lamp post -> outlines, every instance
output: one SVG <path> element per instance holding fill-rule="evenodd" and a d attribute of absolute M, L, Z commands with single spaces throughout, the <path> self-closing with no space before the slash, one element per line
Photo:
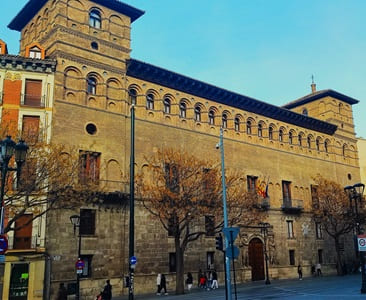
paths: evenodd
<path fill-rule="evenodd" d="M 356 227 L 357 235 L 359 235 L 363 233 L 363 229 L 361 227 L 360 222 L 361 222 L 359 214 L 359 208 L 361 207 L 363 194 L 365 187 L 365 185 L 361 183 L 356 183 L 355 185 L 351 186 L 346 186 L 344 189 L 347 194 L 349 198 L 351 211 L 355 214 Z M 362 283 L 360 293 L 365 294 L 366 292 L 366 281 L 365 260 L 364 251 L 359 251 L 362 279 Z"/>
<path fill-rule="evenodd" d="M 77 227 L 79 228 L 78 245 L 78 260 L 80 260 L 81 252 L 81 244 L 80 225 L 80 216 L 78 215 L 72 215 L 71 217 L 70 215 L 70 220 L 74 227 L 74 234 L 75 236 L 76 228 Z M 80 275 L 81 274 L 77 273 L 76 282 L 76 295 L 75 299 L 78 300 L 80 299 Z"/>
<path fill-rule="evenodd" d="M 268 258 L 267 247 L 267 243 L 268 229 L 272 226 L 268 223 L 264 223 L 262 221 L 259 225 L 261 229 L 261 232 L 264 238 L 264 247 L 265 263 L 266 277 L 265 284 L 271 284 L 269 277 L 268 264 Z"/>
<path fill-rule="evenodd" d="M 219 142 L 216 146 L 217 149 L 220 149 L 221 155 L 221 161 L 222 183 L 222 188 L 223 190 L 222 194 L 223 206 L 224 228 L 228 228 L 228 221 L 226 191 L 225 171 L 224 154 L 223 133 L 223 129 L 221 126 L 220 131 L 220 138 Z M 230 258 L 226 255 L 229 255 L 225 252 L 225 256 L 226 283 L 227 299 L 230 300 L 232 299 L 231 288 L 231 279 L 230 262 Z M 226 252 L 229 248 L 229 242 L 228 238 L 225 238 L 225 246 Z"/>
<path fill-rule="evenodd" d="M 11 138 L 11 136 L 7 136 L 5 139 L 0 142 L 0 157 L 1 177 L 0 200 L 1 205 L 0 212 L 0 235 L 4 234 L 5 205 L 4 199 L 5 193 L 5 189 L 7 174 L 10 171 L 16 171 L 17 177 L 17 186 L 19 185 L 22 165 L 25 161 L 27 152 L 29 148 L 24 141 L 25 140 L 21 140 L 16 144 Z M 0 261 L 0 278 L 4 278 L 4 261 Z M 9 163 L 13 156 L 15 157 L 17 168 L 9 167 Z M 0 282 L 0 298 L 2 295 L 3 282 Z"/>

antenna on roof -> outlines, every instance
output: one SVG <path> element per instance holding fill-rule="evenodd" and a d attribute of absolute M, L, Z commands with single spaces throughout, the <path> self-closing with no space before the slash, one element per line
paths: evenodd
<path fill-rule="evenodd" d="M 314 77 L 313 73 L 311 77 L 312 81 L 311 88 L 312 93 L 315 93 L 316 91 L 316 84 L 314 82 Z"/>

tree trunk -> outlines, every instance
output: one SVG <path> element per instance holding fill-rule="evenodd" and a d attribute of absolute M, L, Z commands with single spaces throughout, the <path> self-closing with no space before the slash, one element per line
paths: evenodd
<path fill-rule="evenodd" d="M 180 239 L 179 237 L 177 238 L 176 236 L 175 240 L 176 260 L 176 294 L 184 294 L 184 282 L 185 284 L 184 277 L 184 252 L 180 244 Z"/>
<path fill-rule="evenodd" d="M 335 247 L 337 255 L 337 262 L 336 266 L 337 270 L 337 275 L 343 275 L 342 259 L 341 254 L 339 242 L 339 239 L 337 238 L 334 239 L 335 243 Z"/>

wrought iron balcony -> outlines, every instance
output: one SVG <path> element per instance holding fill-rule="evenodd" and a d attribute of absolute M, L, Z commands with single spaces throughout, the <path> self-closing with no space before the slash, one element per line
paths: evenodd
<path fill-rule="evenodd" d="M 282 201 L 282 205 L 281 208 L 285 213 L 294 214 L 298 214 L 302 212 L 303 210 L 303 200 L 300 200 L 288 198 L 284 198 Z"/>
<path fill-rule="evenodd" d="M 269 197 L 263 198 L 260 197 L 256 206 L 257 206 L 257 208 L 264 210 L 268 210 L 270 207 L 270 199 Z"/>

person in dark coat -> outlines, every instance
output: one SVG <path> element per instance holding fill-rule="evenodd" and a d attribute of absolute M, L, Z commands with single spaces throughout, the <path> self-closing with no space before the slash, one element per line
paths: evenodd
<path fill-rule="evenodd" d="M 64 284 L 65 283 L 60 283 L 57 299 L 58 300 L 67 300 L 67 290 Z"/>
<path fill-rule="evenodd" d="M 112 298 L 112 287 L 110 283 L 110 280 L 106 280 L 106 284 L 103 290 L 102 295 L 102 299 L 105 300 L 111 300 Z"/>
<path fill-rule="evenodd" d="M 161 291 L 163 291 L 164 289 L 165 295 L 168 295 L 166 285 L 166 278 L 164 274 L 162 274 L 161 277 Z"/>
<path fill-rule="evenodd" d="M 186 282 L 188 291 L 190 291 L 192 287 L 193 283 L 193 277 L 191 273 L 190 272 L 187 274 L 187 277 Z"/>
<path fill-rule="evenodd" d="M 299 280 L 302 280 L 303 275 L 302 271 L 302 267 L 301 264 L 299 264 L 297 269 L 299 278 Z"/>

